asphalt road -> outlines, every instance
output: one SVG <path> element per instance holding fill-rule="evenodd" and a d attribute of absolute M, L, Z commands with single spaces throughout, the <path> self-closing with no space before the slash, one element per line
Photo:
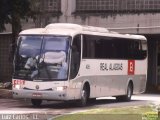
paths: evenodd
<path fill-rule="evenodd" d="M 76 105 L 77 104 L 72 102 L 68 103 L 64 102 L 44 101 L 41 107 L 39 108 L 34 108 L 31 104 L 29 100 L 25 100 L 23 99 L 19 100 L 11 99 L 0 99 L 0 120 L 2 119 L 3 120 L 2 117 L 4 118 L 7 116 L 3 116 L 1 115 L 10 114 L 23 114 L 38 115 L 42 115 L 46 118 L 42 118 L 42 116 L 39 118 L 37 118 L 37 120 L 50 118 L 54 116 L 70 113 L 74 112 L 87 110 L 97 108 L 111 108 L 115 107 L 134 106 L 151 104 L 159 104 L 160 106 L 160 95 L 146 94 L 142 94 L 140 95 L 132 96 L 132 101 L 128 102 L 118 102 L 114 99 L 116 98 L 109 97 L 105 98 L 99 98 L 94 102 L 90 103 L 85 107 L 79 107 Z"/>

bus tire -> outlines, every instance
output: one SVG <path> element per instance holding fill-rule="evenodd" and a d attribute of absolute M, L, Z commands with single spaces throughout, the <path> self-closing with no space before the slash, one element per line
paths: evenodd
<path fill-rule="evenodd" d="M 81 98 L 79 102 L 79 106 L 83 107 L 86 106 L 88 98 L 88 95 L 89 93 L 87 89 L 87 86 L 85 85 L 82 90 L 81 94 Z"/>
<path fill-rule="evenodd" d="M 92 103 L 96 102 L 96 98 L 89 98 L 89 100 L 88 101 Z"/>
<path fill-rule="evenodd" d="M 31 102 L 34 107 L 40 107 L 40 106 L 42 102 L 42 100 L 40 99 L 31 99 Z"/>
<path fill-rule="evenodd" d="M 129 102 L 130 101 L 133 94 L 133 86 L 130 82 L 127 88 L 127 94 L 123 96 L 117 96 L 116 99 L 118 101 L 122 101 Z"/>

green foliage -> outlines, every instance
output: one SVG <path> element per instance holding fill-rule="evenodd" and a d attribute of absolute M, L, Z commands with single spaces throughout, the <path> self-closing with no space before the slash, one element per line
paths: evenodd
<path fill-rule="evenodd" d="M 7 6 L 8 0 L 0 0 L 0 31 L 6 30 L 5 29 L 4 23 L 5 24 L 12 22 L 11 21 L 9 14 L 10 14 L 10 9 L 8 5 Z"/>
<path fill-rule="evenodd" d="M 142 119 L 147 120 L 158 120 L 158 116 L 157 112 L 147 112 L 141 116 L 144 118 Z"/>
<path fill-rule="evenodd" d="M 131 114 L 84 114 L 86 115 L 82 114 L 70 114 L 72 115 L 68 115 L 60 117 L 58 117 L 51 120 L 142 120 L 142 119 L 141 115 Z"/>
<path fill-rule="evenodd" d="M 32 12 L 30 8 L 30 0 L 0 0 L 0 30 L 1 32 L 5 30 L 5 24 L 11 23 L 10 24 L 14 25 L 16 21 L 20 21 L 20 19 L 28 19 L 26 18 L 31 17 L 33 16 Z M 17 22 L 16 25 L 17 26 L 21 26 L 21 23 L 18 24 L 20 25 L 17 25 Z M 17 28 L 20 29 L 22 28 Z"/>
<path fill-rule="evenodd" d="M 129 107 L 113 108 L 108 108 L 92 109 L 87 111 L 75 113 L 57 117 L 52 120 L 160 120 L 157 118 L 158 116 L 157 112 L 154 112 L 151 106 L 136 106 L 134 107 Z"/>

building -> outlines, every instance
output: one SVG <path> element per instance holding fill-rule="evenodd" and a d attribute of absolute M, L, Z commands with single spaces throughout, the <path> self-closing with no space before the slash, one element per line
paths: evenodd
<path fill-rule="evenodd" d="M 36 19 L 28 21 L 30 23 L 23 23 L 23 29 L 34 27 L 43 27 L 50 23 L 54 23 L 58 22 L 65 23 L 74 23 L 78 24 L 95 26 L 108 28 L 109 30 L 116 31 L 120 33 L 142 34 L 146 36 L 148 40 L 149 60 L 148 65 L 148 81 L 147 85 L 148 90 L 152 89 L 156 90 L 160 89 L 160 21 L 160 0 L 33 0 L 34 3 L 32 7 L 34 11 L 38 14 L 36 15 Z"/>

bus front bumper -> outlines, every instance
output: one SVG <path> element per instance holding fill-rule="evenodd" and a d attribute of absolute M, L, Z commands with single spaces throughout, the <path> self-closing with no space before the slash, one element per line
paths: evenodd
<path fill-rule="evenodd" d="M 61 100 L 65 101 L 68 100 L 67 95 L 67 94 L 66 90 L 60 91 L 43 91 L 37 90 L 39 91 L 33 90 L 12 90 L 13 94 L 13 98 L 24 98 L 35 99 L 50 100 Z"/>

